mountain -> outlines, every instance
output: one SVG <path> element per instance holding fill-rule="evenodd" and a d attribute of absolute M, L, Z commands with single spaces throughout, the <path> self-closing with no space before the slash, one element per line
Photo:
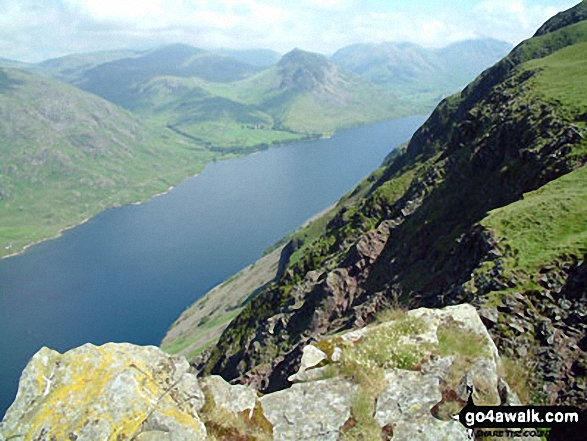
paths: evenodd
<path fill-rule="evenodd" d="M 121 59 L 126 53 L 116 52 L 98 53 L 67 57 L 42 63 L 43 76 L 12 69 L 0 69 L 0 200 L 2 225 L 0 232 L 1 255 L 11 254 L 36 241 L 56 235 L 62 229 L 76 224 L 108 207 L 140 200 L 165 190 L 183 178 L 197 172 L 205 162 L 227 154 L 242 154 L 277 143 L 319 136 L 343 127 L 384 119 L 406 112 L 385 93 L 364 79 L 344 71 L 321 56 L 297 51 L 287 55 L 275 66 L 261 71 L 244 63 L 184 45 L 175 45 Z M 50 69 L 57 76 L 81 79 L 72 82 L 108 98 L 124 103 L 134 114 L 96 96 L 45 76 Z M 243 75 L 250 76 L 241 81 L 224 82 Z M 101 63 L 104 58 L 116 60 Z"/>
<path fill-rule="evenodd" d="M 210 81 L 198 76 L 179 76 L 173 75 L 157 76 L 141 81 L 141 76 L 134 77 L 132 86 L 125 85 L 119 96 L 127 96 L 125 107 L 161 126 L 167 126 L 189 139 L 194 139 L 214 150 L 238 153 L 247 152 L 277 143 L 325 135 L 342 128 L 414 113 L 411 108 L 395 98 L 392 94 L 381 89 L 364 79 L 337 66 L 321 55 L 295 50 L 283 56 L 276 65 L 258 72 L 241 80 L 229 82 Z M 111 89 L 105 96 L 114 93 Z"/>
<path fill-rule="evenodd" d="M 240 79 L 257 71 L 256 67 L 227 57 L 210 53 L 201 49 L 182 44 L 174 44 L 144 53 L 138 56 L 120 59 L 100 64 L 85 72 L 82 78 L 73 83 L 77 86 L 124 107 L 130 108 L 134 98 L 132 92 L 133 85 L 161 76 L 196 77 L 215 82 L 228 82 Z"/>
<path fill-rule="evenodd" d="M 587 331 L 587 211 L 585 183 L 587 178 L 587 77 L 587 1 L 553 18 L 532 38 L 518 45 L 509 55 L 485 72 L 458 94 L 444 100 L 404 148 L 390 154 L 384 164 L 341 201 L 325 218 L 295 234 L 282 253 L 282 272 L 275 281 L 255 291 L 240 313 L 229 323 L 217 343 L 193 362 L 207 374 L 219 374 L 229 381 L 253 384 L 266 393 L 290 386 L 288 378 L 298 370 L 305 345 L 331 335 L 370 324 L 378 314 L 390 308 L 440 307 L 470 302 L 476 307 L 505 358 L 504 367 L 519 381 L 513 387 L 526 402 L 583 405 L 587 400 L 585 385 L 587 358 L 585 335 Z"/>
<path fill-rule="evenodd" d="M 296 132 L 310 132 L 327 133 L 342 127 L 360 124 L 390 117 L 408 112 L 400 108 L 401 103 L 391 94 L 387 93 L 361 78 L 337 66 L 322 55 L 296 49 L 284 55 L 277 65 L 233 85 L 230 97 L 256 106 L 274 117 L 276 126 Z"/>
<path fill-rule="evenodd" d="M 408 96 L 425 106 L 435 106 L 440 99 L 461 89 L 485 69 L 504 57 L 511 49 L 511 44 L 491 39 L 478 39 L 458 42 L 442 48 L 426 48 L 410 43 L 387 42 L 376 44 L 355 44 L 341 49 L 331 56 L 332 61 L 358 74 L 383 87 L 388 88 L 402 96 Z"/>
<path fill-rule="evenodd" d="M 214 156 L 204 148 L 177 135 L 169 130 L 152 128 L 128 112 L 107 101 L 61 82 L 14 69 L 0 69 L 0 257 L 19 251 L 25 246 L 45 238 L 57 235 L 61 229 L 75 225 L 109 207 L 142 200 L 165 190 L 187 176 L 195 174 Z"/>
<path fill-rule="evenodd" d="M 131 50 L 111 50 L 109 51 L 102 51 L 78 54 L 74 54 L 52 59 L 46 60 L 35 65 L 36 68 L 42 71 L 47 75 L 66 82 L 73 83 L 80 80 L 87 71 L 101 64 L 134 57 L 140 56 L 140 52 Z"/>
<path fill-rule="evenodd" d="M 9 59 L 1 58 L 0 59 L 0 68 L 14 68 L 26 70 L 30 68 L 34 65 L 27 63 L 23 62 Z"/>

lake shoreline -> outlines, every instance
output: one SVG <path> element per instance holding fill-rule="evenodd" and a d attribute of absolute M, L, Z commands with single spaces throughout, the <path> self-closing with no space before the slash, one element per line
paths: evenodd
<path fill-rule="evenodd" d="M 42 243 L 60 238 L 66 232 L 82 225 L 93 219 L 97 216 L 109 210 L 110 210 L 126 206 L 136 206 L 145 204 L 154 198 L 168 194 L 171 191 L 180 183 L 190 178 L 198 176 L 201 172 L 201 171 L 193 175 L 184 178 L 175 185 L 171 186 L 165 191 L 157 193 L 142 201 L 137 201 L 121 204 L 114 205 L 106 208 L 94 215 L 86 217 L 81 221 L 69 226 L 59 229 L 57 233 L 54 235 L 40 239 L 31 243 L 27 244 L 20 250 L 13 253 L 2 256 L 0 256 L 0 260 L 1 260 L 20 255 L 24 253 L 31 248 Z"/>
<path fill-rule="evenodd" d="M 81 221 L 71 225 L 62 228 L 55 234 L 24 245 L 22 249 L 0 257 L 0 261 L 4 259 L 21 255 L 31 248 L 42 243 L 60 238 L 67 231 L 73 229 L 86 223 L 97 216 L 109 210 L 127 206 L 143 205 L 156 197 L 166 195 L 174 189 L 181 183 L 188 179 L 196 177 L 202 173 L 208 165 L 220 161 L 255 155 L 264 151 L 270 150 L 298 143 L 313 142 L 311 141 L 330 139 L 342 131 L 354 129 L 379 123 L 396 121 L 405 118 L 416 117 L 421 115 L 408 115 L 387 120 L 375 121 L 371 123 L 355 125 L 344 127 L 330 133 L 324 134 L 313 134 L 294 140 L 271 144 L 266 148 L 261 148 L 255 149 L 248 153 L 229 153 L 224 157 L 214 158 L 204 164 L 201 170 L 195 174 L 187 176 L 179 180 L 176 184 L 171 186 L 165 191 L 149 196 L 145 199 L 121 204 L 117 204 L 106 208 L 95 214 L 87 217 Z"/>

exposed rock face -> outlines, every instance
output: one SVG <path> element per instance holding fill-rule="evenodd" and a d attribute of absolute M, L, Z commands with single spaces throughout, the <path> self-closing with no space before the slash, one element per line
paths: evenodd
<path fill-rule="evenodd" d="M 507 386 L 498 374 L 499 357 L 495 346 L 474 308 L 468 304 L 440 310 L 420 309 L 401 314 L 388 322 L 329 338 L 306 347 L 302 352 L 302 369 L 292 378 L 296 383 L 290 388 L 260 397 L 252 388 L 241 385 L 231 385 L 216 375 L 198 380 L 191 372 L 185 359 L 167 355 L 153 347 L 139 347 L 128 344 L 107 344 L 101 347 L 86 345 L 63 354 L 44 348 L 35 355 L 23 373 L 17 397 L 0 426 L 0 440 L 95 440 L 174 441 L 214 439 L 219 440 L 337 440 L 354 439 L 357 430 L 368 431 L 365 439 L 422 440 L 468 441 L 466 428 L 450 417 L 463 407 L 468 397 L 465 386 L 473 386 L 477 404 L 518 403 Z M 358 404 L 362 401 L 367 403 L 366 410 Z"/>
<path fill-rule="evenodd" d="M 101 347 L 86 344 L 62 355 L 44 347 L 30 361 L 22 375 L 17 396 L 0 426 L 0 439 L 53 440 L 147 440 L 151 439 L 177 441 L 206 439 L 206 429 L 197 414 L 204 404 L 204 396 L 195 375 L 189 373 L 189 365 L 184 358 L 171 357 L 154 347 L 139 347 L 128 344 L 107 344 Z"/>

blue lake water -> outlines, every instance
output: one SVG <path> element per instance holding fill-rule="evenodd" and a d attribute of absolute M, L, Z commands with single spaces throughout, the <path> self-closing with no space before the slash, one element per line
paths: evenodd
<path fill-rule="evenodd" d="M 168 194 L 156 197 L 142 205 L 131 205 L 106 211 L 86 223 L 66 232 L 59 238 L 36 245 L 22 254 L 0 261 L 0 419 L 14 399 L 20 374 L 31 356 L 44 345 L 61 352 L 85 343 L 128 342 L 144 345 L 158 345 L 169 327 L 182 311 L 212 287 L 260 257 L 266 248 L 338 199 L 378 166 L 391 150 L 408 139 L 423 122 L 425 117 L 411 117 L 340 131 L 332 138 L 286 145 L 246 157 L 212 163 L 199 175 L 184 181 Z"/>

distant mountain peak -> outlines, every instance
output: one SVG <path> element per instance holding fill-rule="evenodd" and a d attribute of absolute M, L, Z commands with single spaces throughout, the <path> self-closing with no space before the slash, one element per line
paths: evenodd
<path fill-rule="evenodd" d="M 329 64 L 329 60 L 323 55 L 316 53 L 302 50 L 297 47 L 284 55 L 279 62 L 277 66 L 281 66 L 285 67 L 294 63 L 315 64 L 320 64 L 325 65 Z"/>
<path fill-rule="evenodd" d="M 326 84 L 337 75 L 337 67 L 324 56 L 320 54 L 304 51 L 296 48 L 284 55 L 277 65 L 282 81 L 280 85 L 280 89 L 292 89 L 300 91 L 311 91 Z"/>

